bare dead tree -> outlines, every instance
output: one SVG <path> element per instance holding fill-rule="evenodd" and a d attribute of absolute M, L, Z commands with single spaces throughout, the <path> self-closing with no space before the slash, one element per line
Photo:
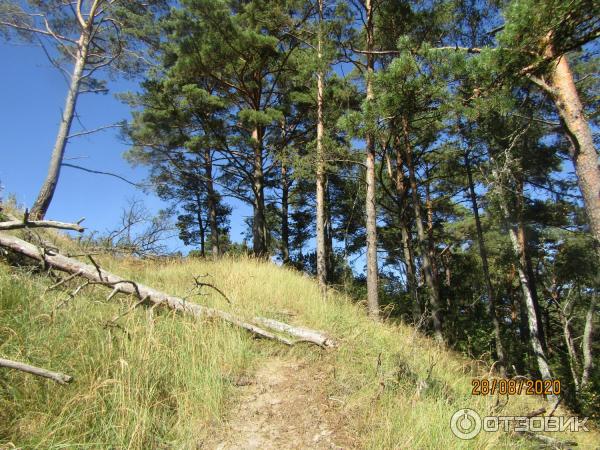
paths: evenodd
<path fill-rule="evenodd" d="M 96 238 L 90 237 L 87 247 L 88 251 L 92 248 L 111 252 L 124 253 L 139 257 L 146 257 L 152 255 L 164 255 L 168 253 L 166 241 L 177 235 L 176 228 L 170 220 L 169 211 L 161 211 L 153 217 L 140 199 L 129 199 L 126 205 L 122 210 L 119 223 L 115 228 Z"/>
<path fill-rule="evenodd" d="M 28 2 L 6 1 L 0 2 L 0 33 L 8 38 L 14 37 L 38 43 L 54 67 L 60 70 L 68 84 L 68 88 L 46 178 L 31 209 L 32 218 L 40 220 L 44 218 L 51 202 L 57 185 L 68 140 L 78 135 L 88 134 L 105 128 L 71 134 L 72 123 L 76 115 L 76 106 L 80 95 L 87 93 L 107 93 L 106 83 L 95 77 L 99 71 L 113 67 L 124 61 L 133 53 L 127 49 L 127 40 L 122 31 L 128 26 L 127 19 L 132 14 L 145 14 L 160 2 L 128 2 L 121 0 L 100 0 L 67 2 L 57 0 L 29 1 Z"/>

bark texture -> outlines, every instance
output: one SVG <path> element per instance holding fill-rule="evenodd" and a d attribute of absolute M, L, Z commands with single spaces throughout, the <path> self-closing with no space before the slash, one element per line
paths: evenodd
<path fill-rule="evenodd" d="M 593 346 L 593 335 L 594 317 L 597 299 L 595 295 L 590 303 L 590 304 L 587 312 L 582 345 L 583 351 L 583 370 L 580 387 L 585 387 L 589 382 L 593 367 L 594 367 L 593 352 L 592 348 Z"/>
<path fill-rule="evenodd" d="M 375 319 L 379 319 L 378 278 L 377 245 L 377 222 L 376 199 L 375 154 L 375 138 L 369 130 L 366 137 L 366 184 L 367 188 L 366 197 L 366 234 L 367 256 L 367 299 L 369 315 Z M 365 3 L 367 23 L 366 28 L 366 47 L 369 52 L 373 49 L 374 39 L 374 14 L 372 0 L 366 0 Z M 373 54 L 368 52 L 367 59 L 366 86 L 366 99 L 367 103 L 372 102 L 374 98 L 373 86 L 374 68 L 374 58 Z"/>
<path fill-rule="evenodd" d="M 211 255 L 213 259 L 218 259 L 220 251 L 219 240 L 219 231 L 217 217 L 217 201 L 215 189 L 214 190 L 213 173 L 212 154 L 210 149 L 206 149 L 204 157 L 205 172 L 207 193 L 208 218 L 210 229 Z"/>
<path fill-rule="evenodd" d="M 572 145 L 571 156 L 584 202 L 589 221 L 592 234 L 596 241 L 596 247 L 600 256 L 600 170 L 597 151 L 595 147 L 590 126 L 585 114 L 569 63 L 567 55 L 562 55 L 554 62 L 549 75 L 549 86 L 541 83 L 542 87 L 549 93 L 553 100 L 562 122 L 566 133 Z M 550 44 L 547 48 L 545 56 L 549 58 L 556 58 L 554 47 Z"/>
<path fill-rule="evenodd" d="M 323 39 L 322 32 L 323 10 L 323 0 L 318 0 L 319 16 L 319 26 L 317 48 L 317 54 L 319 66 L 317 73 L 317 125 L 316 148 L 316 223 L 316 235 L 317 281 L 321 292 L 325 294 L 327 282 L 327 266 L 326 249 L 325 226 L 326 217 L 325 198 L 325 170 L 323 140 L 324 136 L 324 123 L 323 106 L 324 84 L 324 75 L 322 67 L 322 51 Z"/>

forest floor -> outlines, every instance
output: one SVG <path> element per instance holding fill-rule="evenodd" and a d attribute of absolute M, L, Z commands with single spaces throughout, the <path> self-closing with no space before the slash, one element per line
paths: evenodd
<path fill-rule="evenodd" d="M 233 408 L 222 426 L 215 430 L 213 435 L 199 445 L 200 448 L 225 450 L 242 449 L 345 449 L 356 448 L 356 443 L 345 426 L 348 422 L 344 418 L 340 410 L 340 400 L 327 394 L 325 387 L 328 383 L 326 378 L 334 375 L 332 371 L 325 372 L 320 368 L 298 359 L 276 357 L 260 367 L 252 377 L 242 377 L 234 382 L 238 390 Z"/>

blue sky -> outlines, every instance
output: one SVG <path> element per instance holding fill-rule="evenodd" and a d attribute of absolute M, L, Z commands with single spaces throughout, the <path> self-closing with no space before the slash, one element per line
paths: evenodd
<path fill-rule="evenodd" d="M 0 40 L 0 97 L 2 101 L 0 108 L 0 181 L 4 187 L 3 197 L 12 192 L 24 206 L 30 206 L 35 199 L 45 176 L 67 89 L 66 83 L 60 72 L 51 65 L 40 48 L 32 45 L 24 45 L 15 41 L 7 43 Z M 66 166 L 62 171 L 55 196 L 47 215 L 50 220 L 74 221 L 86 216 L 84 224 L 91 230 L 105 231 L 116 227 L 122 209 L 131 198 L 141 199 L 149 210 L 155 213 L 166 205 L 153 195 L 144 193 L 132 186 L 113 177 L 89 174 Z M 109 130 L 72 140 L 67 147 L 65 159 L 78 158 L 67 162 L 97 170 L 113 172 L 133 181 L 141 182 L 148 173 L 144 167 L 132 168 L 122 157 L 128 146 L 119 139 L 117 130 Z M 77 110 L 82 124 L 89 130 L 130 118 L 129 108 L 114 97 L 115 93 L 136 90 L 136 83 L 119 80 L 110 83 L 110 93 L 106 95 L 86 94 L 80 97 Z M 242 241 L 244 229 L 243 218 L 252 213 L 248 207 L 235 203 L 232 215 L 231 236 L 234 241 Z M 176 237 L 168 242 L 171 250 L 186 250 L 181 242 Z M 82 130 L 78 121 L 74 121 L 72 133 Z"/>

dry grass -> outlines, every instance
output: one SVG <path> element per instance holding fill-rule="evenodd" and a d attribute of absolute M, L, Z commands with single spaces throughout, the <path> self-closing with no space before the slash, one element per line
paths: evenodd
<path fill-rule="evenodd" d="M 208 274 L 206 280 L 226 292 L 233 302 L 230 306 L 216 293 L 205 290 L 206 295 L 190 297 L 193 301 L 230 310 L 249 318 L 257 314 L 325 330 L 340 340 L 340 348 L 326 352 L 302 344 L 288 350 L 275 343 L 254 340 L 250 335 L 217 321 L 192 321 L 161 310 L 151 315 L 141 308 L 118 320 L 119 327 L 105 327 L 108 320 L 130 307 L 132 299 L 122 297 L 106 302 L 107 291 L 100 287 L 88 288 L 61 308 L 66 292 L 44 292 L 51 282 L 44 276 L 19 271 L 0 264 L 0 355 L 75 375 L 76 383 L 66 387 L 12 372 L 0 371 L 0 445 L 9 443 L 26 448 L 193 448 L 210 427 L 223 419 L 228 398 L 237 395 L 232 380 L 254 369 L 275 354 L 306 360 L 333 374 L 326 389 L 339 406 L 337 412 L 355 437 L 359 448 L 536 448 L 532 442 L 502 433 L 482 433 L 472 441 L 458 440 L 449 429 L 450 418 L 457 409 L 469 407 L 483 414 L 492 412 L 496 398 L 471 396 L 471 378 L 482 373 L 475 363 L 437 345 L 405 325 L 371 323 L 361 308 L 337 293 L 323 301 L 314 282 L 298 272 L 248 258 L 226 259 L 215 262 L 193 259 L 154 262 L 122 259 L 98 258 L 105 268 L 172 294 L 189 297 L 194 276 Z M 513 396 L 500 414 L 524 414 L 541 406 L 541 399 Z M 559 437 L 578 441 L 581 448 L 594 448 L 593 442 L 600 442 L 598 433 L 578 433 Z"/>

